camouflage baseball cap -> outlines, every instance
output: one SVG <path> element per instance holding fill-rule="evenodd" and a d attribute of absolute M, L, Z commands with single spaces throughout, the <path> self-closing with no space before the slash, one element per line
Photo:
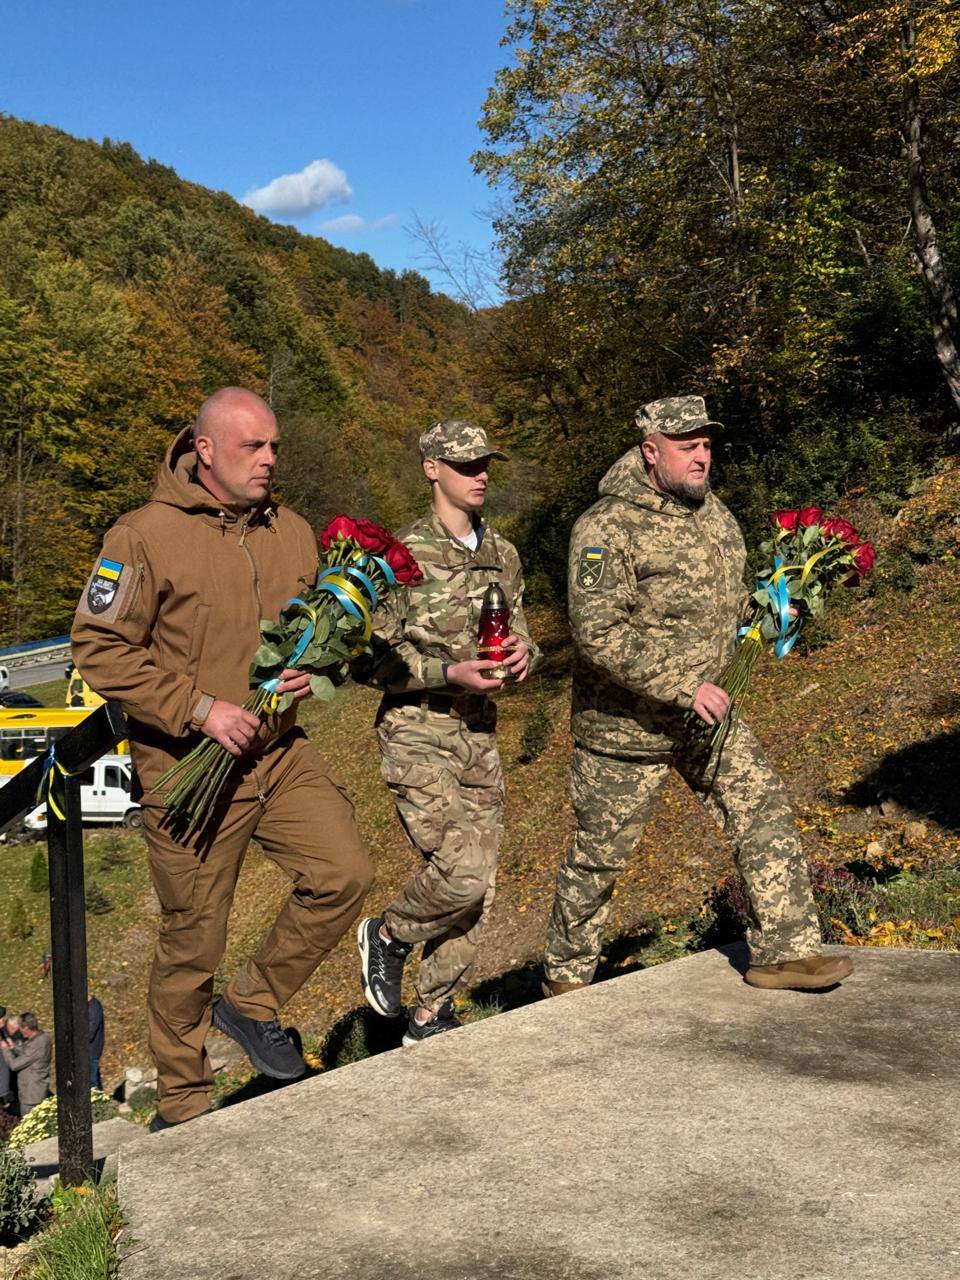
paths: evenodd
<path fill-rule="evenodd" d="M 471 421 L 451 419 L 437 422 L 419 437 L 419 450 L 422 458 L 431 458 L 454 462 L 464 462 L 486 457 L 507 460 L 507 455 L 492 448 L 489 444 L 485 430 Z"/>
<path fill-rule="evenodd" d="M 699 396 L 691 395 L 665 398 L 648 403 L 637 410 L 635 420 L 644 438 L 658 432 L 668 436 L 679 436 L 703 427 L 722 429 L 722 424 L 708 418 L 704 399 Z"/>

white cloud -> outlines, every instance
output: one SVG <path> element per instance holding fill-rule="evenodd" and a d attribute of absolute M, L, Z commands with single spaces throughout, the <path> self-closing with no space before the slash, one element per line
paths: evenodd
<path fill-rule="evenodd" d="M 300 173 L 281 175 L 264 186 L 247 191 L 241 202 L 261 214 L 295 218 L 302 218 L 334 203 L 345 203 L 354 195 L 344 171 L 330 160 L 320 159 L 308 163 Z"/>
<path fill-rule="evenodd" d="M 363 231 L 378 231 L 389 230 L 398 223 L 398 214 L 392 213 L 369 222 L 357 214 L 346 214 L 326 221 L 321 224 L 321 229 L 336 234 L 354 234 Z"/>
<path fill-rule="evenodd" d="M 356 233 L 366 228 L 365 220 L 357 214 L 346 214 L 335 218 L 324 221 L 321 225 L 323 230 L 343 234 Z"/>

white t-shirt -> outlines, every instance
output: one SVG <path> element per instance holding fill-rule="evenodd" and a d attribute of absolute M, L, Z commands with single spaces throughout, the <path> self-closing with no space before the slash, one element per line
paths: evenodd
<path fill-rule="evenodd" d="M 468 534 L 463 535 L 458 540 L 472 550 L 476 550 L 478 545 L 479 537 L 477 528 L 473 527 Z"/>

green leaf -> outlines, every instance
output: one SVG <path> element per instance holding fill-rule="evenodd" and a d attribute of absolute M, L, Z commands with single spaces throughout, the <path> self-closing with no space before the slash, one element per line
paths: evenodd
<path fill-rule="evenodd" d="M 270 667 L 282 662 L 282 653 L 273 645 L 264 643 L 259 646 L 254 655 L 252 661 L 252 665 L 264 667 Z"/>
<path fill-rule="evenodd" d="M 333 684 L 329 678 L 323 675 L 313 674 L 310 678 L 310 686 L 313 696 L 317 699 L 324 702 L 332 701 L 335 695 L 335 689 Z"/>

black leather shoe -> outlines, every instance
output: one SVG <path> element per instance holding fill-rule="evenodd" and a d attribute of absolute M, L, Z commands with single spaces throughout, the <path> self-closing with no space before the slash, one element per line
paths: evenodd
<path fill-rule="evenodd" d="M 241 1015 L 223 996 L 213 1003 L 212 1020 L 215 1027 L 238 1043 L 244 1050 L 254 1067 L 271 1078 L 284 1080 L 295 1079 L 305 1074 L 307 1064 L 281 1028 L 277 1019 L 257 1020 Z"/>

